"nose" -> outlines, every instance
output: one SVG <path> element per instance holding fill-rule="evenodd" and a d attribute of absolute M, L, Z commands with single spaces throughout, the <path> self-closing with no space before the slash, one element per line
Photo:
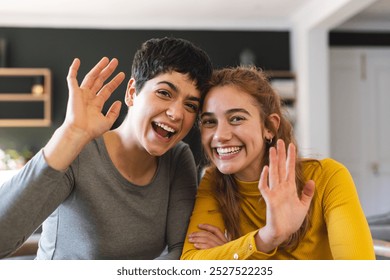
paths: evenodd
<path fill-rule="evenodd" d="M 183 119 L 184 111 L 183 105 L 178 102 L 174 102 L 176 103 L 172 103 L 166 111 L 166 115 L 169 116 L 167 117 L 173 121 L 178 121 Z"/>
<path fill-rule="evenodd" d="M 216 127 L 213 137 L 213 141 L 222 142 L 224 142 L 230 140 L 232 137 L 232 133 L 230 125 L 225 122 L 221 122 L 219 121 Z"/>

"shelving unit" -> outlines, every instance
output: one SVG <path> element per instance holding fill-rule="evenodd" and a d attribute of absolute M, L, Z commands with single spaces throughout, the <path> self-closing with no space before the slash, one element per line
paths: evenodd
<path fill-rule="evenodd" d="M 7 112 L 0 112 L 0 127 L 39 127 L 50 126 L 51 122 L 51 71 L 46 68 L 0 68 L 0 79 L 4 81 L 8 80 L 8 84 L 12 84 L 14 89 L 12 92 L 0 92 L 0 105 L 6 107 L 10 106 L 9 112 L 13 112 L 10 118 Z M 35 94 L 33 93 L 32 86 L 34 84 L 34 80 L 41 80 L 43 91 Z M 21 87 L 21 90 L 18 90 L 19 83 L 18 79 L 22 80 L 23 79 L 29 81 L 28 89 Z M 35 113 L 30 116 L 24 116 L 24 114 L 28 114 L 30 111 Z M 0 81 L 0 91 L 3 91 Z M 39 117 L 34 116 L 39 114 Z"/>

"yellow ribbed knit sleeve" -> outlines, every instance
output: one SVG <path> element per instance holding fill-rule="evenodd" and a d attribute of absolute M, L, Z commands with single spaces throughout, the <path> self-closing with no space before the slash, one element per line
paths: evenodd
<path fill-rule="evenodd" d="M 342 164 L 330 159 L 326 159 L 321 162 L 322 168 L 314 172 L 313 176 L 317 180 L 318 188 L 317 192 L 318 196 L 314 202 L 315 206 L 312 216 L 312 220 L 315 225 L 320 221 L 324 221 L 326 225 L 329 245 L 333 259 L 346 259 L 350 260 L 357 259 L 374 259 L 375 256 L 371 234 L 367 222 L 366 218 L 360 204 L 358 195 L 352 177 L 349 172 Z M 309 166 L 306 173 L 310 173 L 314 168 Z"/>

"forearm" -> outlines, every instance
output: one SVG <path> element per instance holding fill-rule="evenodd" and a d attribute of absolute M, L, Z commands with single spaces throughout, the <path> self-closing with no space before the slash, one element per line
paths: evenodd
<path fill-rule="evenodd" d="M 18 172 L 13 178 L 5 183 L 0 189 L 0 257 L 4 257 L 13 251 L 22 244 L 57 207 L 65 198 L 68 194 L 70 190 L 68 185 L 64 183 L 64 173 L 53 170 L 46 164 L 40 151 L 36 156 L 27 163 L 25 167 Z"/>
<path fill-rule="evenodd" d="M 75 129 L 64 124 L 57 129 L 49 141 L 43 149 L 45 159 L 48 165 L 54 169 L 60 171 L 66 170 L 79 154 L 84 147 L 92 140 L 89 134 L 84 131 L 79 129 Z"/>
<path fill-rule="evenodd" d="M 255 235 L 258 233 L 255 231 L 247 234 L 239 238 L 229 242 L 223 245 L 209 249 L 202 250 L 198 250 L 190 243 L 186 242 L 181 259 L 186 260 L 232 260 L 236 259 L 240 260 L 253 259 L 269 259 L 273 255 L 275 250 L 269 253 L 265 253 L 259 252 L 256 248 Z"/>

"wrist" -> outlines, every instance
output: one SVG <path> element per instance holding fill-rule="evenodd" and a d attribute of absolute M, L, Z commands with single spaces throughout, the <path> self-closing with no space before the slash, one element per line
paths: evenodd
<path fill-rule="evenodd" d="M 68 143 L 75 146 L 81 146 L 83 147 L 88 143 L 93 140 L 93 138 L 86 130 L 67 123 L 65 122 L 57 129 L 55 133 L 60 135 L 61 139 L 62 138 Z"/>
<path fill-rule="evenodd" d="M 64 170 L 69 167 L 72 162 L 78 155 L 85 146 L 87 144 L 93 139 L 89 134 L 82 130 L 64 124 L 57 129 L 54 133 L 52 137 L 43 149 L 45 156 L 46 161 L 48 165 L 57 170 Z"/>
<path fill-rule="evenodd" d="M 255 237 L 255 239 L 257 250 L 265 253 L 269 253 L 279 246 L 282 243 L 277 241 L 279 240 L 265 227 L 261 228 L 261 230 L 260 228 Z"/>

